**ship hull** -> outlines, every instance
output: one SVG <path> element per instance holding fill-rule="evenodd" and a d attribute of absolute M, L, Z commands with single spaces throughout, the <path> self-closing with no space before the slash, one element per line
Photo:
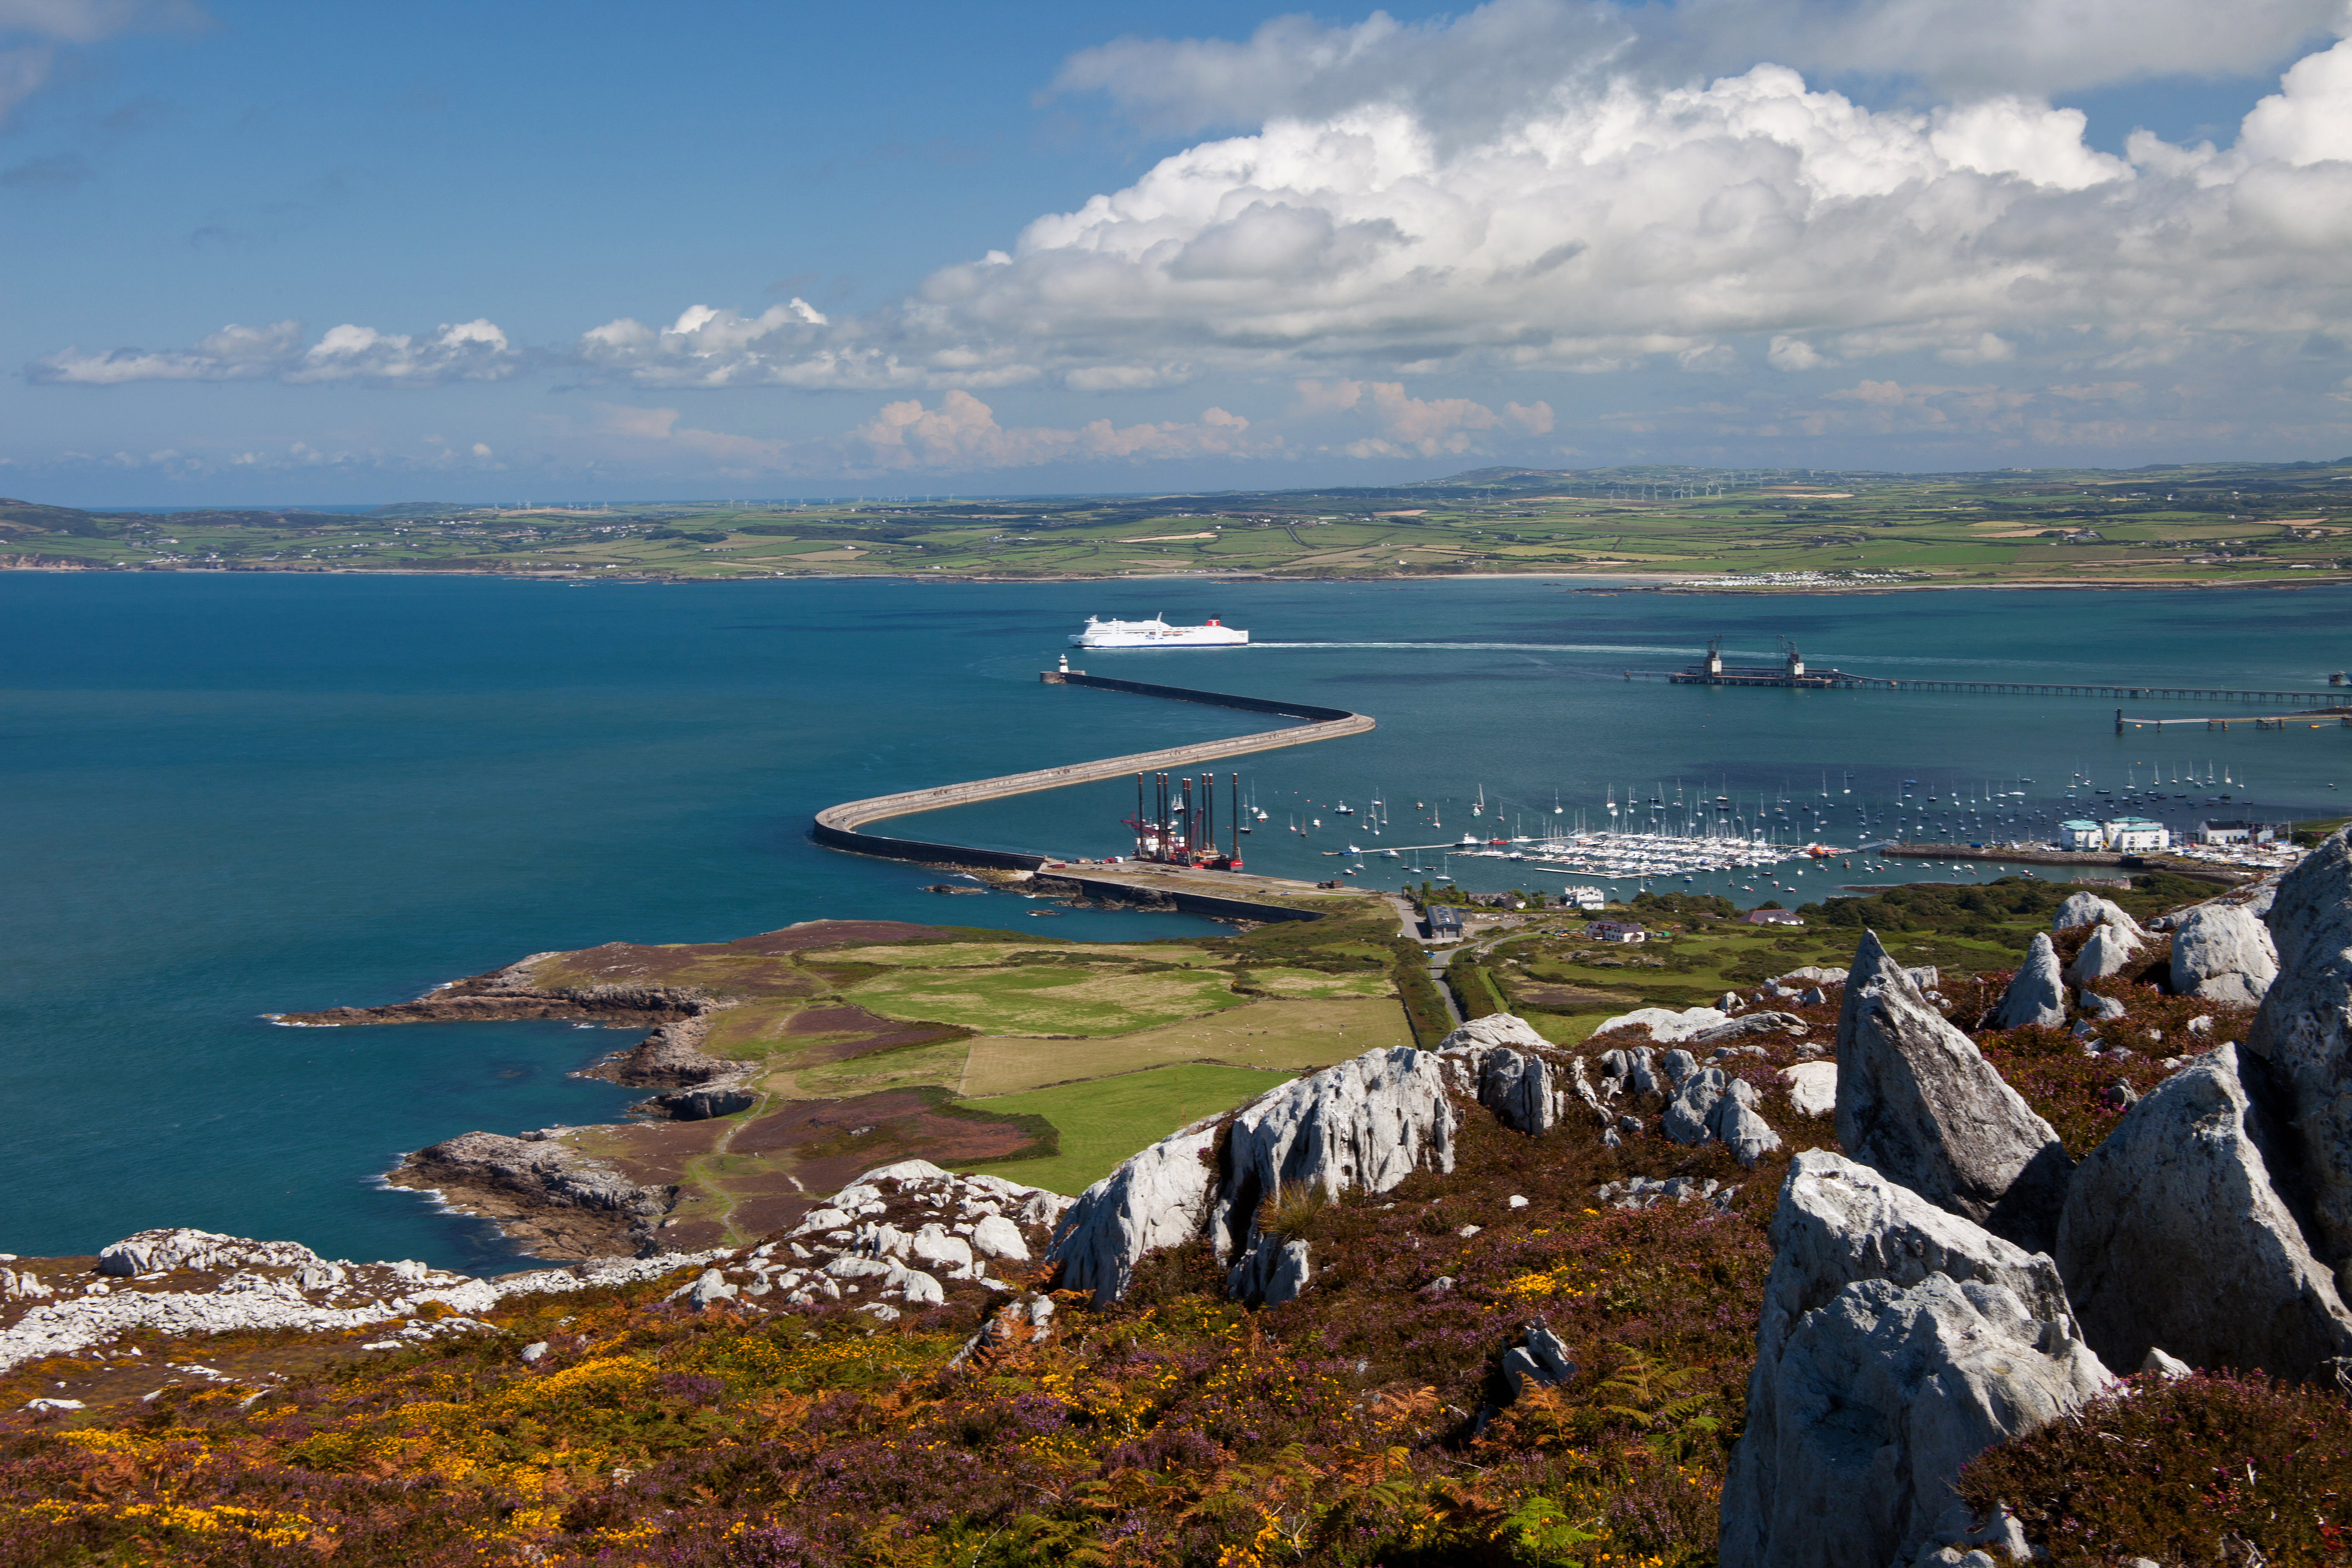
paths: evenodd
<path fill-rule="evenodd" d="M 1245 646 L 1249 640 L 1247 632 L 1220 627 L 1175 628 L 1164 633 L 1084 632 L 1069 636 L 1071 646 L 1085 649 L 1139 648 L 1218 647 Z"/>

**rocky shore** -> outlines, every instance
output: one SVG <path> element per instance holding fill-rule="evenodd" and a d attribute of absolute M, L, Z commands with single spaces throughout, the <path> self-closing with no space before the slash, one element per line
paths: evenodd
<path fill-rule="evenodd" d="M 624 984 L 544 988 L 534 978 L 537 966 L 562 954 L 540 952 L 496 971 L 450 983 L 415 1000 L 368 1008 L 344 1007 L 270 1016 L 282 1026 L 320 1027 L 547 1018 L 651 1028 L 634 1047 L 610 1055 L 578 1074 L 623 1085 L 670 1090 L 640 1102 L 633 1110 L 682 1121 L 703 1120 L 750 1108 L 756 1097 L 741 1085 L 746 1065 L 703 1054 L 700 1047 L 714 1014 L 731 1005 L 698 989 Z M 383 1177 L 390 1186 L 434 1192 L 448 1208 L 495 1222 L 501 1233 L 535 1256 L 557 1258 L 654 1256 L 663 1249 L 656 1234 L 678 1194 L 676 1185 L 635 1184 L 610 1164 L 557 1141 L 564 1128 L 512 1136 L 475 1131 L 409 1153 Z"/>
<path fill-rule="evenodd" d="M 433 1191 L 447 1207 L 495 1222 L 501 1233 L 535 1257 L 569 1259 L 656 1256 L 662 1250 L 656 1231 L 678 1194 L 676 1185 L 635 1184 L 614 1167 L 556 1141 L 557 1128 L 514 1137 L 471 1131 L 414 1152 L 384 1176 L 390 1186 Z"/>

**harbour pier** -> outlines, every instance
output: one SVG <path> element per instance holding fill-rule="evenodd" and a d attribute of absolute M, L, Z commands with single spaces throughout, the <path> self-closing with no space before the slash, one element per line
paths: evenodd
<path fill-rule="evenodd" d="M 1662 678 L 1673 684 L 1816 689 L 1859 689 L 1913 692 L 2119 699 L 2130 700 L 2182 700 L 2307 704 L 2325 700 L 2325 692 L 2198 688 L 2141 684 L 2027 682 L 1982 679 L 1895 679 L 1838 670 L 1809 668 L 1795 643 L 1782 637 L 1780 663 L 1766 666 L 1737 666 L 1725 663 L 1719 637 L 1711 640 L 1700 661 L 1679 671 L 1624 671 L 1625 679 Z M 2352 701 L 2330 702 L 2315 711 L 2320 715 L 2352 715 Z"/>
<path fill-rule="evenodd" d="M 816 814 L 810 835 L 817 842 L 846 852 L 937 866 L 1038 872 L 1076 884 L 1091 896 L 1155 903 L 1215 917 L 1266 921 L 1314 918 L 1313 911 L 1252 900 L 1245 894 L 1260 890 L 1270 896 L 1332 896 L 1301 882 L 1276 887 L 1279 879 L 1154 866 L 1076 866 L 1048 855 L 989 849 L 891 837 L 864 831 L 870 824 L 952 806 L 1127 775 L 1182 769 L 1203 762 L 1334 739 L 1371 731 L 1376 721 L 1350 710 L 1091 676 L 1069 669 L 1064 667 L 1040 675 L 1046 684 L 1079 686 L 1270 714 L 1300 721 L 1289 726 L 1228 738 L 892 794 L 831 805 Z M 1339 896 L 1368 896 L 1343 889 Z"/>

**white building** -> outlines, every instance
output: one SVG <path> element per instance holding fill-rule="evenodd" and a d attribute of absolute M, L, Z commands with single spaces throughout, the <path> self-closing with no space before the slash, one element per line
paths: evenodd
<path fill-rule="evenodd" d="M 2132 853 L 2168 848 L 2171 843 L 2170 831 L 2160 823 L 2141 817 L 2123 817 L 2101 823 L 2082 819 L 2069 819 L 2059 826 L 2059 846 L 2067 849 L 2123 853 Z"/>
<path fill-rule="evenodd" d="M 2289 825 L 2259 823 L 2242 820 L 2200 822 L 2195 833 L 2196 842 L 2205 845 L 2261 845 L 2293 837 Z"/>
<path fill-rule="evenodd" d="M 2107 847 L 2116 852 L 2131 853 L 2168 848 L 2171 843 L 2169 829 L 2156 821 L 2137 817 L 2126 817 L 2109 821 L 2104 825 Z"/>

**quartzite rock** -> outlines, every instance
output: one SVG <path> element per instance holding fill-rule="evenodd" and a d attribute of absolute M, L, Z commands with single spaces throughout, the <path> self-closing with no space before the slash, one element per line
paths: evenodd
<path fill-rule="evenodd" d="M 1766 1289 L 1744 1430 L 1724 1490 L 1719 1552 L 1723 1568 L 1886 1568 L 1937 1539 L 1948 1522 L 1959 1468 L 1985 1448 L 2066 1414 L 2109 1384 L 2106 1373 L 2077 1337 L 2054 1267 L 1839 1155 L 1814 1150 L 1793 1162 L 1771 1229 L 1777 1256 Z"/>
<path fill-rule="evenodd" d="M 2143 949 L 2146 940 L 2136 929 L 2128 930 L 2113 923 L 2102 923 L 2095 929 L 2065 971 L 2066 977 L 2078 987 L 2125 971 Z"/>
<path fill-rule="evenodd" d="M 2058 932 L 2094 923 L 2115 924 L 2134 936 L 2145 934 L 2131 916 L 2109 900 L 2086 892 L 2076 892 L 2063 900 L 2053 916 L 2051 931 Z"/>
<path fill-rule="evenodd" d="M 2016 973 L 1983 1026 L 1991 1029 L 2008 1029 L 2030 1025 L 2053 1027 L 2062 1026 L 2065 1020 L 2065 984 L 2056 952 L 2047 933 L 2035 933 L 2024 963 Z"/>
<path fill-rule="evenodd" d="M 2190 910 L 2175 927 L 2170 961 L 2170 989 L 2176 994 L 2243 1005 L 2258 1005 L 2278 973 L 2278 955 L 2271 932 L 2261 919 L 2246 905 L 2206 904 Z"/>
<path fill-rule="evenodd" d="M 1512 1014 L 1495 1014 L 1474 1021 L 1449 1033 L 1440 1043 L 1436 1051 L 1454 1073 L 1456 1089 L 1477 1100 L 1511 1129 L 1533 1135 L 1549 1131 L 1564 1115 L 1571 1091 L 1568 1079 L 1542 1053 L 1551 1047 L 1532 1026 Z"/>
<path fill-rule="evenodd" d="M 1297 1299 L 1313 1278 L 1310 1243 L 1304 1239 L 1285 1239 L 1262 1233 L 1228 1275 L 1228 1295 L 1251 1306 L 1279 1305 Z"/>
<path fill-rule="evenodd" d="M 1566 1347 L 1540 1320 L 1528 1327 L 1522 1344 L 1507 1351 L 1500 1367 L 1516 1400 L 1530 1383 L 1541 1387 L 1557 1387 L 1572 1381 L 1578 1370 Z"/>
<path fill-rule="evenodd" d="M 1208 1211 L 1215 1174 L 1202 1158 L 1216 1140 L 1214 1118 L 1182 1130 L 1136 1154 L 1081 1193 L 1062 1221 L 1047 1257 L 1060 1266 L 1060 1289 L 1092 1290 L 1096 1306 L 1107 1305 L 1125 1291 L 1136 1264 L 1147 1252 L 1196 1239 Z"/>
<path fill-rule="evenodd" d="M 2281 880 L 2268 920 L 2279 960 L 2279 972 L 2263 998 L 2247 1039 L 2250 1050 L 2274 1065 L 2289 1089 L 2318 1232 L 2316 1251 L 2340 1270 L 2352 1256 L 2352 837 L 2350 828 L 2334 833 Z"/>
<path fill-rule="evenodd" d="M 1833 1061 L 1822 1060 L 1798 1063 L 1780 1070 L 1779 1076 L 1787 1085 L 1791 1106 L 1801 1114 L 1811 1117 L 1829 1116 L 1834 1114 L 1836 1100 L 1837 1068 Z"/>
<path fill-rule="evenodd" d="M 1706 1029 L 1688 1037 L 1685 1044 L 1694 1052 L 1781 1035 L 1800 1037 L 1808 1032 L 1808 1026 L 1800 1016 L 1783 1012 L 1767 1011 L 1752 1014 Z"/>
<path fill-rule="evenodd" d="M 1864 932 L 1848 979 L 1837 1035 L 1838 1097 L 1835 1131 L 1846 1152 L 1929 1200 L 2032 1250 L 2048 1249 L 2072 1166 L 2056 1134 L 1996 1072 L 1967 1037 L 1946 1022 L 1871 932 Z"/>
<path fill-rule="evenodd" d="M 1386 1192 L 1420 1168 L 1452 1172 L 1455 1111 L 1446 1091 L 1444 1061 L 1434 1053 L 1400 1047 L 1368 1053 L 1273 1089 L 1238 1112 L 1231 1125 L 1227 1167 L 1211 1215 L 1211 1240 L 1220 1259 L 1228 1258 L 1248 1240 L 1261 1202 L 1278 1205 L 1288 1188 L 1318 1189 L 1331 1197 L 1350 1190 Z"/>
<path fill-rule="evenodd" d="M 1655 1006 L 1640 1008 L 1605 1020 L 1593 1031 L 1594 1037 L 1622 1026 L 1645 1027 L 1657 1043 L 1670 1045 L 1678 1044 L 1728 1021 L 1727 1015 L 1716 1008 L 1696 1007 L 1680 1011 Z"/>
<path fill-rule="evenodd" d="M 2263 1368 L 2275 1376 L 2309 1380 L 2329 1358 L 2352 1354 L 2352 1322 L 2327 1268 L 2313 1257 L 2298 1223 L 2273 1186 L 2271 1158 L 2281 1151 L 2282 1134 L 2244 1079 L 2266 1073 L 2265 1065 L 2226 1044 L 2168 1079 L 2133 1106 L 2074 1174 L 2058 1233 L 2055 1256 L 2087 1342 L 2112 1371 L 2135 1371 L 2158 1346 L 2200 1367 Z"/>

